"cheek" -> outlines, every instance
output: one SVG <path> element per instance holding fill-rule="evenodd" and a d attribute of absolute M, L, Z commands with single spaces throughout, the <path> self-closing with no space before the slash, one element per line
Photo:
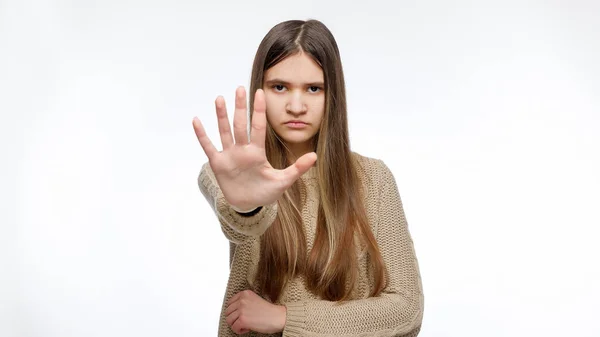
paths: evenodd
<path fill-rule="evenodd" d="M 311 109 L 314 113 L 316 118 L 317 115 L 320 121 L 321 120 L 324 114 L 325 106 L 325 100 L 324 96 L 319 96 L 314 99 L 311 103 Z"/>
<path fill-rule="evenodd" d="M 273 105 L 272 98 L 267 94 L 265 94 L 266 112 L 267 121 L 270 123 L 272 122 L 273 115 L 273 111 L 277 111 L 274 108 L 274 103 Z"/>
<path fill-rule="evenodd" d="M 282 107 L 281 99 L 271 95 L 266 95 L 265 98 L 266 107 L 267 111 L 267 117 L 273 118 L 281 111 Z"/>

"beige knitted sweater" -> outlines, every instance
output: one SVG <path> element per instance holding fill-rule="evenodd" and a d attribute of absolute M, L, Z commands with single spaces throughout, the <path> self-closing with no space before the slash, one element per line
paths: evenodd
<path fill-rule="evenodd" d="M 369 158 L 353 152 L 353 156 L 357 161 L 366 197 L 365 204 L 370 223 L 389 273 L 389 282 L 379 297 L 368 297 L 371 285 L 366 254 L 359 254 L 359 278 L 354 293 L 356 299 L 342 304 L 319 299 L 305 288 L 302 276 L 297 277 L 286 286 L 278 303 L 287 307 L 287 317 L 284 332 L 272 336 L 406 336 L 417 336 L 421 326 L 424 300 L 418 264 L 395 180 L 389 168 L 380 160 Z M 200 189 L 215 211 L 223 231 L 230 243 L 230 273 L 222 308 L 218 336 L 237 336 L 226 323 L 224 314 L 226 301 L 240 291 L 250 289 L 258 293 L 253 284 L 259 257 L 260 237 L 276 218 L 278 204 L 266 205 L 256 214 L 249 217 L 240 215 L 233 210 L 224 198 L 209 164 L 202 167 L 198 180 Z M 301 212 L 309 251 L 312 246 L 316 224 L 318 200 L 318 183 L 315 166 L 300 178 L 307 188 L 299 190 L 307 197 Z M 265 336 L 251 331 L 247 336 Z"/>

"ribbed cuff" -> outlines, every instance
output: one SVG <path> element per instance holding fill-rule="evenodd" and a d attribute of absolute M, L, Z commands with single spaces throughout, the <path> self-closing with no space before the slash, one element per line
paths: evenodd
<path fill-rule="evenodd" d="M 243 234 L 253 236 L 258 236 L 262 235 L 275 219 L 277 214 L 277 204 L 275 203 L 263 206 L 256 214 L 250 215 L 239 214 L 226 200 L 220 191 L 218 192 L 216 208 L 219 216 L 235 230 Z"/>
<path fill-rule="evenodd" d="M 237 212 L 243 215 L 247 216 L 256 214 L 262 207 L 262 206 L 257 207 L 246 210 L 240 209 L 231 205 L 232 208 Z M 255 214 L 252 214 L 253 213 Z"/>
<path fill-rule="evenodd" d="M 290 337 L 303 336 L 305 327 L 306 319 L 305 309 L 304 302 L 294 302 L 290 303 L 285 304 L 287 310 L 286 319 L 286 324 L 282 336 L 285 337 Z"/>

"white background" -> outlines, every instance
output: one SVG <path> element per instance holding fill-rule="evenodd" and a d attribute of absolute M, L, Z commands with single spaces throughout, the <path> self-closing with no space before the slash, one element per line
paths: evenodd
<path fill-rule="evenodd" d="M 2 183 L 0 246 L 0 335 L 8 337 L 173 336 L 214 336 L 228 273 L 228 245 L 211 210 L 198 189 L 196 177 L 205 158 L 190 124 L 196 114 L 205 124 L 212 139 L 219 144 L 213 99 L 223 94 L 231 108 L 236 86 L 248 86 L 252 60 L 260 40 L 275 23 L 290 19 L 320 19 L 331 29 L 339 44 L 346 76 L 352 146 L 356 152 L 384 160 L 396 175 L 420 263 L 426 302 L 422 336 L 600 336 L 600 329 L 594 321 L 600 312 L 598 227 L 600 223 L 600 4 L 596 1 L 369 1 L 355 4 L 338 1 L 33 1 L 1 0 L 0 5 L 0 88 Z"/>

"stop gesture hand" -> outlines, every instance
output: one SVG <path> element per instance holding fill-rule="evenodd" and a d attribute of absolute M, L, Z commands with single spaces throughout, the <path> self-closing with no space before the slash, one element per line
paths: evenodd
<path fill-rule="evenodd" d="M 219 152 L 208 137 L 200 120 L 196 117 L 193 121 L 193 126 L 197 137 L 208 159 L 218 184 L 225 198 L 234 209 L 248 211 L 274 202 L 303 174 L 316 162 L 316 153 L 312 152 L 306 154 L 297 159 L 295 163 L 282 170 L 274 169 L 267 159 L 265 149 L 265 141 L 267 124 L 265 94 L 260 88 L 256 93 L 254 103 L 254 110 L 251 123 L 250 140 L 247 134 L 247 113 L 246 94 L 243 86 L 236 89 L 235 110 L 233 124 L 233 137 L 230 128 L 227 111 L 223 97 L 219 96 L 215 102 L 220 136 L 223 150 Z"/>

